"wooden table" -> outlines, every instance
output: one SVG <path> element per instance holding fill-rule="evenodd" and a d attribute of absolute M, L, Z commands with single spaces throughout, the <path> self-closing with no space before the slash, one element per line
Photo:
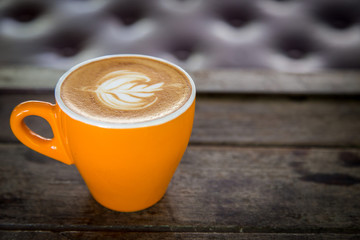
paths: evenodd
<path fill-rule="evenodd" d="M 310 74 L 290 74 L 265 71 L 217 70 L 197 72 L 193 73 L 198 89 L 195 123 L 190 143 L 164 198 L 156 205 L 146 210 L 134 213 L 122 213 L 108 210 L 94 201 L 75 167 L 63 164 L 32 151 L 17 141 L 10 131 L 8 124 L 9 115 L 14 106 L 25 100 L 34 99 L 54 102 L 52 88 L 63 71 L 25 67 L 2 67 L 0 74 L 0 239 L 360 239 L 360 72 L 329 72 Z M 50 128 L 36 117 L 26 120 L 35 131 L 51 137 Z"/>

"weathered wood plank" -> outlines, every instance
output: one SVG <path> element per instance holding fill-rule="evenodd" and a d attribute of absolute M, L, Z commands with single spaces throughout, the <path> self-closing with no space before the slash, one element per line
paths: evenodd
<path fill-rule="evenodd" d="M 51 69 L 42 67 L 28 66 L 20 66 L 14 65 L 12 66 L 4 66 L 0 67 L 0 89 L 5 90 L 14 90 L 12 89 L 21 90 L 25 90 L 29 89 L 38 90 L 45 90 L 54 89 L 55 86 L 58 80 L 65 71 L 66 70 Z"/>
<path fill-rule="evenodd" d="M 133 213 L 119 213 L 104 208 L 93 200 L 75 167 L 65 165 L 38 154 L 19 144 L 0 145 L 0 229 L 5 230 L 105 231 L 164 232 L 283 233 L 339 233 L 360 234 L 360 206 L 357 201 L 360 197 L 360 150 L 342 149 L 296 149 L 217 147 L 207 147 L 203 146 L 189 147 L 173 179 L 165 196 L 158 204 L 144 211 Z"/>
<path fill-rule="evenodd" d="M 306 98 L 298 100 L 286 98 L 242 97 L 228 98 L 224 97 L 223 99 L 217 98 L 209 98 L 199 99 L 197 106 L 194 127 L 192 137 L 192 143 L 205 143 L 276 146 L 274 145 L 305 146 L 360 146 L 360 123 L 360 100 L 345 99 L 339 98 Z"/>
<path fill-rule="evenodd" d="M 0 231 L 0 239 L 6 240 L 13 239 L 20 239 L 24 240 L 28 239 L 45 240 L 49 239 L 54 240 L 84 239 L 89 240 L 95 239 L 118 240 L 129 240 L 133 239 L 140 240 L 147 239 L 162 240 L 185 239 L 197 240 L 206 239 L 223 239 L 258 240 L 266 240 L 271 239 L 286 240 L 290 239 L 295 240 L 300 240 L 304 239 L 309 240 L 339 240 L 356 239 L 357 235 L 353 234 L 279 234 L 269 234 L 225 233 L 192 233 L 170 232 L 159 233 L 151 232 L 97 232 L 81 231 L 61 232 L 39 231 Z"/>
<path fill-rule="evenodd" d="M 289 94 L 360 94 L 360 71 L 333 71 L 297 74 L 298 73 L 290 73 L 262 70 L 230 69 L 218 69 L 216 70 L 207 70 L 192 72 L 190 73 L 193 77 L 199 93 L 234 93 Z M 44 90 L 54 89 L 56 83 L 59 78 L 66 70 L 53 69 L 30 66 L 2 66 L 0 69 L 0 89 L 20 89 L 25 90 L 29 89 Z"/>
<path fill-rule="evenodd" d="M 213 70 L 194 72 L 192 73 L 196 84 L 200 93 L 224 93 L 273 94 L 359 94 L 360 90 L 360 72 L 354 71 L 334 71 L 307 73 L 290 73 L 262 70 L 228 69 Z"/>
<path fill-rule="evenodd" d="M 310 97 L 302 99 L 296 99 L 284 97 L 255 97 L 250 96 L 216 97 L 210 97 L 198 96 L 197 102 L 194 126 L 191 140 L 191 144 L 220 144 L 231 145 L 292 146 L 331 146 L 360 147 L 360 99 L 354 98 L 324 98 Z M 6 94 L 0 95 L 0 125 L 2 129 L 0 133 L 0 142 L 15 142 L 16 140 L 9 127 L 9 117 L 12 110 L 18 103 L 32 99 L 54 102 L 54 98 L 51 93 L 45 94 Z M 47 136 L 51 135 L 47 124 L 43 122 L 36 122 L 33 118 L 30 122 L 38 132 Z"/>

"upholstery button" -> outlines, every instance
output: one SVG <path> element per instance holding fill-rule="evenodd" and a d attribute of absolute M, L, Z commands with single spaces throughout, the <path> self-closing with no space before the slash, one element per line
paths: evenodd
<path fill-rule="evenodd" d="M 24 23 L 29 22 L 35 19 L 41 15 L 44 11 L 44 7 L 42 5 L 34 3 L 35 2 L 27 2 L 29 3 L 23 2 L 25 3 L 18 4 L 11 7 L 6 15 L 6 16 L 15 20 L 19 22 L 23 22 Z"/>
<path fill-rule="evenodd" d="M 247 15 L 249 14 L 244 14 L 235 10 L 228 10 L 227 12 L 223 14 L 223 19 L 230 25 L 234 27 L 240 27 L 244 26 L 249 22 L 250 18 L 251 17 Z"/>
<path fill-rule="evenodd" d="M 334 27 L 340 29 L 344 29 L 350 26 L 351 24 L 351 22 L 347 20 L 343 19 L 334 19 L 329 23 Z"/>
<path fill-rule="evenodd" d="M 303 58 L 306 54 L 306 52 L 304 50 L 300 49 L 292 48 L 294 49 L 287 49 L 286 51 L 286 55 L 291 58 L 294 59 L 299 59 Z"/>
<path fill-rule="evenodd" d="M 345 5 L 346 1 L 340 1 L 338 2 L 330 2 L 327 4 L 319 5 L 315 11 L 315 15 L 323 22 L 328 25 L 334 28 L 339 30 L 346 29 L 352 26 L 357 20 L 360 8 L 360 5 L 355 2 L 349 2 Z"/>
<path fill-rule="evenodd" d="M 191 54 L 191 51 L 189 50 L 182 50 L 181 49 L 173 51 L 173 53 L 177 59 L 181 60 L 182 61 L 186 61 L 184 60 L 188 59 Z"/>
<path fill-rule="evenodd" d="M 310 52 L 314 51 L 316 44 L 313 39 L 309 39 L 311 38 L 305 33 L 299 32 L 288 32 L 287 34 L 280 36 L 276 47 L 288 57 L 292 59 L 301 59 L 306 57 Z"/>
<path fill-rule="evenodd" d="M 193 54 L 194 50 L 194 45 L 196 42 L 196 40 L 191 41 L 182 39 L 180 38 L 181 39 L 177 39 L 177 41 L 174 41 L 174 45 L 169 47 L 169 52 L 174 55 L 177 59 L 181 61 L 185 61 Z"/>
<path fill-rule="evenodd" d="M 59 49 L 59 54 L 65 57 L 70 57 L 76 55 L 78 51 L 78 49 L 74 47 L 63 47 Z"/>
<path fill-rule="evenodd" d="M 225 5 L 225 4 L 219 7 L 219 17 L 228 24 L 233 27 L 237 28 L 246 26 L 246 25 L 254 19 L 255 11 L 252 6 L 253 5 L 244 4 L 240 2 L 234 2 L 233 4 Z"/>
<path fill-rule="evenodd" d="M 136 1 L 132 2 L 128 1 L 130 2 L 124 2 L 127 4 L 123 4 L 111 5 L 109 9 L 109 10 L 113 15 L 116 18 L 121 21 L 124 25 L 129 26 L 134 24 L 138 21 L 143 17 L 145 13 L 140 2 L 136 2 Z"/>
<path fill-rule="evenodd" d="M 84 46 L 87 38 L 87 34 L 86 33 L 82 33 L 69 31 L 63 31 L 56 34 L 50 39 L 49 44 L 52 49 L 60 55 L 64 57 L 70 57 L 74 56 L 80 52 Z"/>

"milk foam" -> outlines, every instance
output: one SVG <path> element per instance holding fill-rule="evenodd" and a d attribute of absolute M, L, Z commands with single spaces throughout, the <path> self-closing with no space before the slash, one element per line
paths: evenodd
<path fill-rule="evenodd" d="M 121 70 L 113 72 L 107 74 L 100 80 L 101 84 L 97 88 L 95 91 L 98 98 L 103 104 L 111 108 L 122 110 L 137 110 L 146 108 L 154 104 L 159 98 L 154 94 L 158 91 L 164 90 L 161 88 L 164 84 L 164 82 L 149 85 L 145 83 L 151 82 L 151 79 L 143 73 L 127 71 L 128 70 Z M 106 79 L 105 81 L 102 79 Z"/>

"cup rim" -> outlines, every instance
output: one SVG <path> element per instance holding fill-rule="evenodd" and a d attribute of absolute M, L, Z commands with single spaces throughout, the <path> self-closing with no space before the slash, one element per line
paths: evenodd
<path fill-rule="evenodd" d="M 82 62 L 74 66 L 67 71 L 61 76 L 56 85 L 55 92 L 55 99 L 59 107 L 70 117 L 81 122 L 91 125 L 104 128 L 113 128 L 120 129 L 137 128 L 154 126 L 163 124 L 172 120 L 178 117 L 184 113 L 193 103 L 195 99 L 196 93 L 196 88 L 193 80 L 189 74 L 183 69 L 177 65 L 166 60 L 161 58 L 146 55 L 138 54 L 115 54 L 113 55 L 107 55 L 90 59 Z M 62 84 L 67 77 L 74 71 L 81 67 L 87 64 L 105 59 L 113 58 L 117 58 L 120 57 L 136 57 L 149 59 L 161 62 L 169 65 L 177 69 L 186 75 L 191 85 L 192 89 L 191 94 L 188 100 L 176 111 L 157 119 L 140 122 L 130 123 L 118 123 L 104 122 L 93 119 L 88 118 L 77 113 L 73 111 L 65 105 L 60 95 L 61 88 Z"/>

